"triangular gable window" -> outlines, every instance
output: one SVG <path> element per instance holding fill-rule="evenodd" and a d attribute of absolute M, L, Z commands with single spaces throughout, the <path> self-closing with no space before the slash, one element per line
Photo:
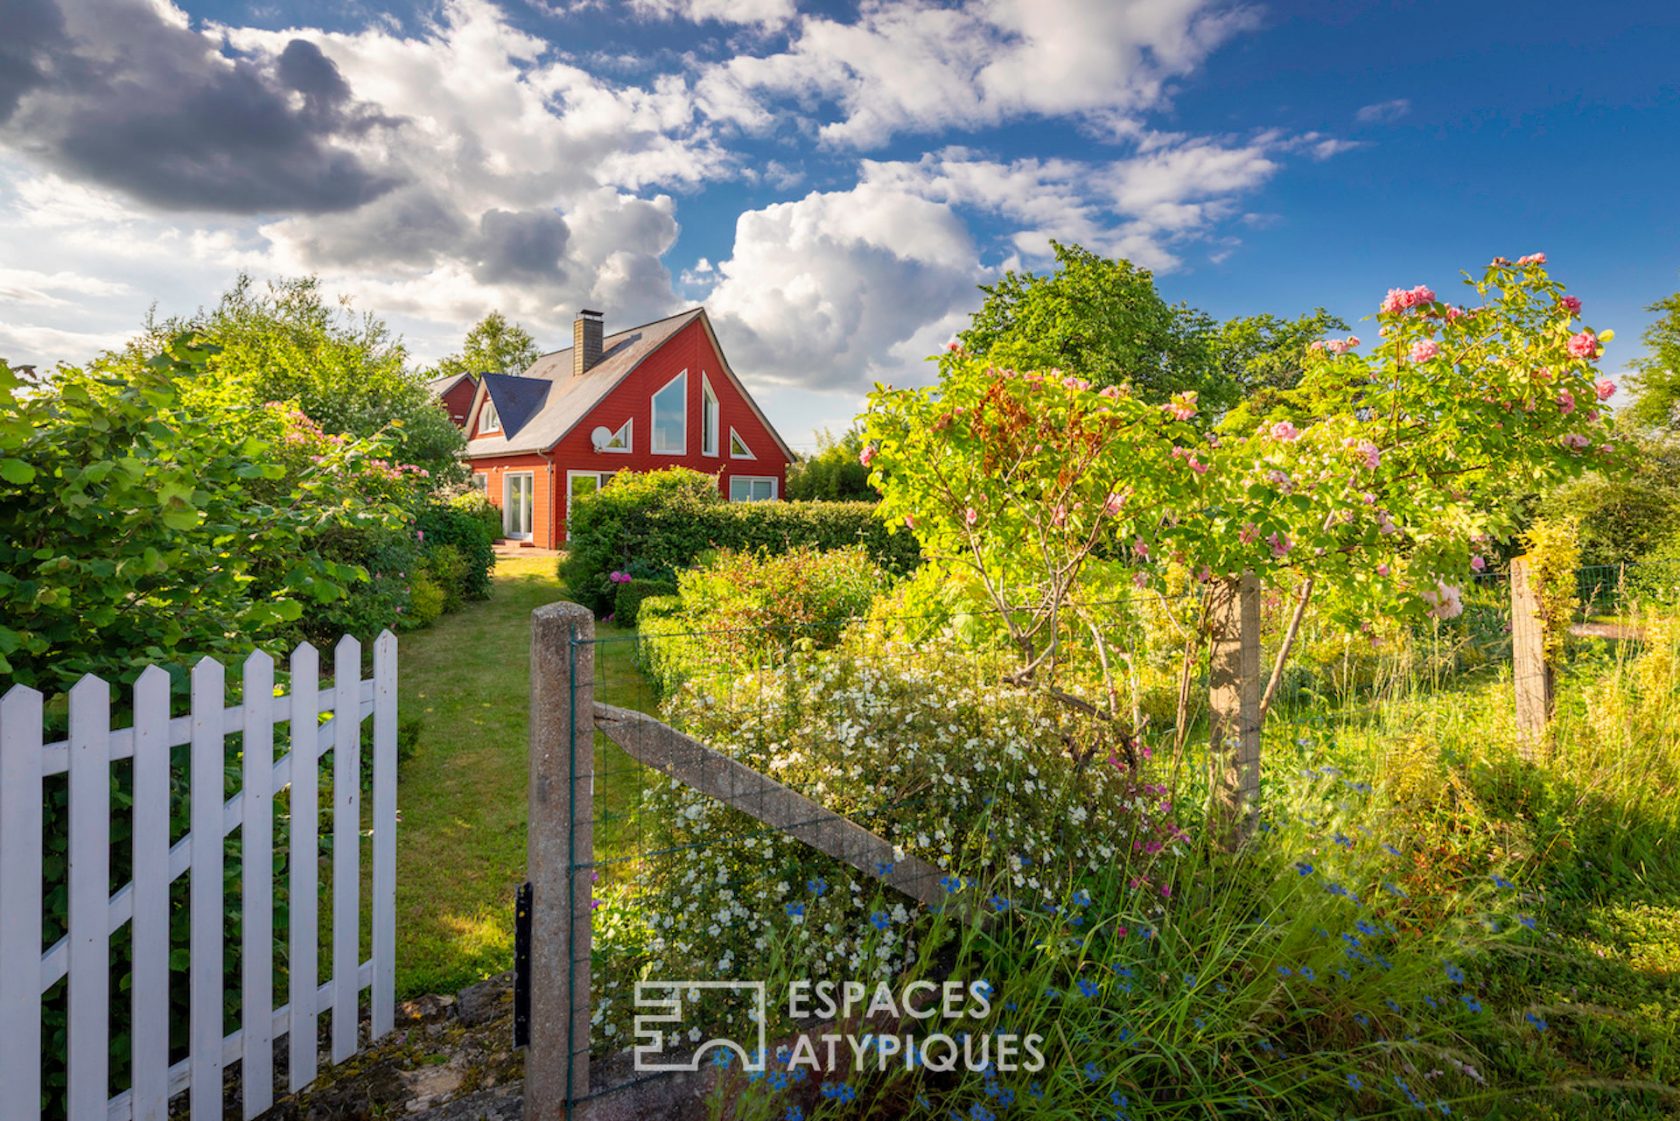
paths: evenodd
<path fill-rule="evenodd" d="M 481 408 L 478 427 L 480 434 L 501 432 L 501 423 L 494 403 L 486 390 L 485 399 Z"/>
<path fill-rule="evenodd" d="M 597 451 L 607 452 L 629 453 L 632 449 L 632 428 L 633 420 L 626 420 L 621 427 L 596 446 Z"/>
<path fill-rule="evenodd" d="M 736 459 L 756 459 L 756 457 L 750 450 L 734 428 L 730 428 L 730 457 Z"/>

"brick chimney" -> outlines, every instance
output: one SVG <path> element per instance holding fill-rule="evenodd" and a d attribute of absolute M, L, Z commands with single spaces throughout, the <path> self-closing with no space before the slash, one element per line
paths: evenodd
<path fill-rule="evenodd" d="M 602 312 L 583 308 L 574 322 L 573 371 L 574 376 L 581 376 L 600 362 L 603 348 L 603 329 Z"/>

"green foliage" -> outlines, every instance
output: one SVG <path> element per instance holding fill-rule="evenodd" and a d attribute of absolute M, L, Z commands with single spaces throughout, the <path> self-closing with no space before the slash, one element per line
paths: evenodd
<path fill-rule="evenodd" d="M 1336 340 L 1310 348 L 1305 376 L 1267 412 L 1233 409 L 1211 438 L 1192 423 L 1200 407 L 1189 391 L 1156 406 L 1122 386 L 1101 387 L 1077 375 L 1015 372 L 958 352 L 943 356 L 939 385 L 925 390 L 881 390 L 871 395 L 867 432 L 883 521 L 911 527 L 930 563 L 982 585 L 1030 666 L 1054 655 L 1059 613 L 1113 600 L 1129 587 L 1164 590 L 1176 565 L 1212 582 L 1250 571 L 1275 584 L 1289 573 L 1312 573 L 1337 621 L 1356 627 L 1376 612 L 1449 618 L 1461 609 L 1460 590 L 1485 546 L 1512 536 L 1516 521 L 1502 500 L 1513 492 L 1549 487 L 1593 468 L 1608 472 L 1619 468 L 1595 367 L 1600 340 L 1576 323 L 1570 301 L 1537 261 L 1496 262 L 1470 286 L 1484 305 L 1469 310 L 1449 306 L 1425 288 L 1391 293 L 1379 316 L 1381 344 L 1369 358 L 1357 354 L 1358 340 Z"/>
<path fill-rule="evenodd" d="M 425 567 L 421 567 L 412 576 L 409 600 L 406 606 L 403 621 L 404 629 L 424 627 L 433 622 L 443 614 L 446 608 L 447 598 L 444 588 Z"/>
<path fill-rule="evenodd" d="M 1579 606 L 1577 572 L 1580 565 L 1579 527 L 1572 519 L 1539 519 L 1522 536 L 1529 562 L 1528 578 L 1538 601 L 1548 660 L 1555 664 L 1561 661 L 1569 639 L 1569 629 Z"/>
<path fill-rule="evenodd" d="M 1580 525 L 1580 553 L 1584 564 L 1627 564 L 1641 560 L 1680 530 L 1680 440 L 1632 436 L 1626 458 L 1627 471 L 1616 474 L 1594 472 L 1557 490 L 1541 505 L 1550 513 L 1575 520 Z"/>
<path fill-rule="evenodd" d="M 503 523 L 502 510 L 493 504 L 485 493 L 475 488 L 469 488 L 447 499 L 448 504 L 453 508 L 469 514 L 478 520 L 484 528 L 487 539 L 493 543 L 503 536 Z"/>
<path fill-rule="evenodd" d="M 676 596 L 679 585 L 673 580 L 642 578 L 619 584 L 614 598 L 613 621 L 617 626 L 629 628 L 637 625 L 641 604 L 650 598 Z"/>
<path fill-rule="evenodd" d="M 856 426 L 849 428 L 837 441 L 826 431 L 819 435 L 819 449 L 815 455 L 790 465 L 785 496 L 794 501 L 826 500 L 833 501 L 877 501 L 880 495 L 868 483 L 869 470 L 858 460 L 865 446 L 861 430 Z"/>
<path fill-rule="evenodd" d="M 715 672 L 732 679 L 762 665 L 782 662 L 795 649 L 833 647 L 847 623 L 863 615 L 887 583 L 887 577 L 860 545 L 828 551 L 800 545 L 776 556 L 723 550 L 699 566 L 677 573 L 677 598 L 644 615 L 639 652 L 655 688 L 666 694 L 699 672 Z"/>
<path fill-rule="evenodd" d="M 1279 392 L 1295 388 L 1305 374 L 1310 344 L 1335 331 L 1347 331 L 1347 323 L 1321 308 L 1292 320 L 1266 314 L 1233 318 L 1218 327 L 1208 341 L 1213 372 L 1199 402 L 1216 417 L 1239 402 L 1260 398 L 1272 403 Z"/>
<path fill-rule="evenodd" d="M 1638 373 L 1631 383 L 1636 398 L 1626 411 L 1629 419 L 1635 425 L 1661 432 L 1680 435 L 1680 293 L 1675 293 L 1647 308 L 1659 317 L 1646 329 L 1643 339 L 1648 352 L 1633 364 Z"/>
<path fill-rule="evenodd" d="M 1048 276 L 1010 270 L 996 284 L 981 287 L 988 297 L 959 337 L 964 349 L 996 365 L 1019 369 L 1058 370 L 1100 386 L 1129 383 L 1140 398 L 1155 404 L 1185 390 L 1209 390 L 1209 337 L 1213 324 L 1207 316 L 1183 305 L 1168 305 L 1155 288 L 1152 273 L 1121 259 L 1108 260 L 1080 247 L 1053 242 L 1058 271 Z"/>
<path fill-rule="evenodd" d="M 540 351 L 529 332 L 499 311 L 492 311 L 470 329 L 464 339 L 462 352 L 444 357 L 426 375 L 432 379 L 463 373 L 478 375 L 484 373 L 521 374 L 540 357 Z"/>
<path fill-rule="evenodd" d="M 0 674 L 52 693 L 90 672 L 124 683 L 141 663 L 178 664 L 204 655 L 238 655 L 265 642 L 291 638 L 298 621 L 367 586 L 367 573 L 336 543 L 368 534 L 400 534 L 409 478 L 383 464 L 381 442 L 346 440 L 315 446 L 284 410 L 245 405 L 211 406 L 195 389 L 206 377 L 213 352 L 178 340 L 116 379 L 62 367 L 49 383 L 29 389 L 0 361 L 0 454 L 8 481 L 0 486 Z"/>
<path fill-rule="evenodd" d="M 617 590 L 609 575 L 616 570 L 640 578 L 668 579 L 711 549 L 780 553 L 803 545 L 828 550 L 861 544 L 878 565 L 890 572 L 903 573 L 914 567 L 920 554 L 906 535 L 891 535 L 875 516 L 872 504 L 839 502 L 724 502 L 712 476 L 679 467 L 653 472 L 621 472 L 595 494 L 575 503 L 568 527 L 568 548 L 559 565 L 559 575 L 573 596 L 602 615 L 612 609 Z"/>
<path fill-rule="evenodd" d="M 487 599 L 490 593 L 490 578 L 496 559 L 484 519 L 476 508 L 461 505 L 456 498 L 445 503 L 431 502 L 419 512 L 415 524 L 421 541 L 431 552 L 445 546 L 455 554 L 446 576 L 437 558 L 427 557 L 435 578 L 441 578 L 448 592 L 452 611 L 461 601 Z"/>
<path fill-rule="evenodd" d="M 327 432 L 365 438 L 383 433 L 391 440 L 394 460 L 422 468 L 434 484 L 464 478 L 459 457 L 464 438 L 431 395 L 422 378 L 409 371 L 407 350 L 382 321 L 370 314 L 354 315 L 345 303 L 333 307 L 315 277 L 275 281 L 260 289 L 243 274 L 213 309 L 145 324 L 145 331 L 122 351 L 105 356 L 95 364 L 99 372 L 125 378 L 183 333 L 216 348 L 207 359 L 208 376 L 193 382 L 188 401 L 200 409 L 292 402 Z"/>

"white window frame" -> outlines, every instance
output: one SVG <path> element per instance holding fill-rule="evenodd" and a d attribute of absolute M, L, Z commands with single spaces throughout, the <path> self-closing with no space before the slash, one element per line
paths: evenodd
<path fill-rule="evenodd" d="M 502 476 L 503 496 L 503 524 L 504 536 L 509 540 L 525 541 L 533 539 L 536 506 L 534 485 L 535 473 L 531 471 L 505 471 Z M 530 496 L 530 526 L 524 533 L 514 533 L 511 529 L 511 516 L 513 505 L 511 495 L 513 480 L 522 478 L 528 482 L 528 492 Z"/>
<path fill-rule="evenodd" d="M 478 431 L 480 435 L 484 435 L 501 432 L 502 428 L 498 413 L 492 400 L 486 391 L 485 399 L 480 409 L 478 420 Z"/>
<path fill-rule="evenodd" d="M 630 418 L 613 434 L 607 445 L 594 450 L 602 453 L 617 454 L 630 454 L 633 450 L 633 418 Z M 613 447 L 612 442 L 622 438 L 624 442 L 622 447 Z"/>
<path fill-rule="evenodd" d="M 573 492 L 572 483 L 574 478 L 581 477 L 592 477 L 596 479 L 597 491 L 603 487 L 618 471 L 582 470 L 567 470 L 566 475 L 565 507 L 566 536 L 569 537 L 570 524 L 572 515 Z"/>
<path fill-rule="evenodd" d="M 682 456 L 687 454 L 687 376 L 688 370 L 684 369 L 655 391 L 650 398 L 650 453 L 658 455 L 669 455 Z M 681 398 L 682 404 L 682 439 L 680 447 L 673 449 L 659 447 L 659 427 L 657 423 L 658 398 L 680 381 L 682 382 Z"/>
<path fill-rule="evenodd" d="M 730 493 L 727 499 L 731 502 L 774 501 L 779 499 L 779 478 L 775 476 L 758 476 L 736 475 L 729 478 Z M 766 482 L 770 484 L 770 495 L 764 499 L 755 499 L 751 497 L 751 483 Z M 734 488 L 737 481 L 748 484 L 748 498 L 736 498 L 734 494 Z"/>
<path fill-rule="evenodd" d="M 738 460 L 756 460 L 756 456 L 744 440 L 739 435 L 736 429 L 731 425 L 730 430 L 730 458 Z M 737 443 L 745 454 L 736 454 L 735 447 Z"/>
<path fill-rule="evenodd" d="M 712 388 L 706 374 L 702 372 L 701 378 L 702 400 L 702 456 L 715 457 L 719 455 L 719 442 L 721 419 L 721 412 L 719 400 Z M 706 416 L 709 405 L 710 417 Z"/>

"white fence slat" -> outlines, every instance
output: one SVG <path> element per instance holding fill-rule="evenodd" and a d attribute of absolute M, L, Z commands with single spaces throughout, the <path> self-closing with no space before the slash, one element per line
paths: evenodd
<path fill-rule="evenodd" d="M 68 765 L 68 741 L 58 741 L 44 745 L 43 773 L 48 776 L 66 772 Z M 117 762 L 130 757 L 134 748 L 130 729 L 119 729 L 112 732 L 109 741 L 111 762 Z M 171 747 L 185 745 L 191 741 L 191 716 L 173 718 L 168 724 Z M 229 707 L 222 713 L 223 733 L 228 736 L 240 733 L 243 727 L 243 707 Z M 371 713 L 373 686 L 372 680 L 358 683 L 358 695 L 364 716 Z M 288 698 L 280 697 L 273 700 L 273 721 L 286 720 L 290 711 Z M 319 693 L 320 710 L 332 710 L 335 704 L 333 690 L 329 687 Z"/>
<path fill-rule="evenodd" d="M 0 1038 L 0 1121 L 33 1121 L 39 1114 L 41 1091 L 41 988 L 39 971 L 29 965 L 40 956 L 43 914 L 42 846 L 43 812 L 42 695 L 33 689 L 17 685 L 0 697 L 0 967 L 0 1024 L 9 1025 Z"/>
<path fill-rule="evenodd" d="M 136 1121 L 167 1121 L 168 1079 L 169 959 L 170 746 L 168 742 L 170 679 L 166 672 L 154 666 L 144 670 L 134 685 L 132 880 L 131 1080 L 132 1114 Z"/>
<path fill-rule="evenodd" d="M 225 677 L 222 665 L 205 657 L 192 670 L 192 727 L 190 793 L 191 864 L 190 869 L 190 1109 L 193 1118 L 207 1121 L 221 1114 L 223 1091 L 223 879 L 224 731 Z"/>
<path fill-rule="evenodd" d="M 360 720 L 338 719 L 334 749 L 332 972 L 335 994 L 332 1017 L 332 1062 L 345 1062 L 357 1050 L 359 990 L 355 978 L 359 959 Z M 360 643 L 346 634 L 335 647 L 335 692 L 348 698 L 356 697 L 360 671 Z M 353 701 L 349 713 L 360 713 Z"/>
<path fill-rule="evenodd" d="M 371 1036 L 376 1040 L 392 1030 L 394 1023 L 395 953 L 395 909 L 397 797 L 397 639 L 388 629 L 380 634 L 374 645 L 373 781 L 372 902 L 371 952 L 374 969 L 371 993 Z"/>
<path fill-rule="evenodd" d="M 110 688 L 103 680 L 86 675 L 69 692 L 69 877 L 68 900 L 69 949 L 67 1112 L 72 1121 L 101 1116 L 108 1100 L 110 963 L 107 911 L 110 892 L 110 775 L 107 739 L 110 728 Z"/>
<path fill-rule="evenodd" d="M 241 1076 L 244 1120 L 252 1121 L 273 1103 L 273 791 L 273 747 L 272 704 L 274 669 L 271 656 L 257 650 L 244 663 L 242 698 L 244 702 L 241 850 L 242 968 L 241 1028 L 242 1037 Z"/>
<path fill-rule="evenodd" d="M 306 642 L 295 649 L 291 656 L 290 708 L 289 727 L 291 760 L 288 965 L 289 969 L 288 1086 L 295 1093 L 313 1080 L 317 1072 L 317 1003 L 314 999 L 318 972 L 318 761 L 320 752 L 317 738 L 318 652 Z"/>

